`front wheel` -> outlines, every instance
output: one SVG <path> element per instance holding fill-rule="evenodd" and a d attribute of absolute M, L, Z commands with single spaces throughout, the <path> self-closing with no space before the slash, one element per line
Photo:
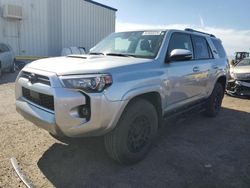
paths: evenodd
<path fill-rule="evenodd" d="M 151 103 L 146 100 L 142 99 L 137 100 L 133 101 L 127 106 L 122 115 L 115 129 L 106 135 L 105 136 L 105 146 L 107 151 L 111 158 L 123 164 L 130 164 L 138 162 L 144 158 L 150 149 L 150 148 L 157 133 L 158 127 L 158 120 L 157 113 L 155 107 Z"/>
<path fill-rule="evenodd" d="M 221 83 L 217 82 L 211 95 L 208 100 L 208 101 L 206 105 L 205 111 L 205 115 L 209 117 L 213 117 L 217 116 L 217 115 L 219 112 L 221 108 L 222 101 L 224 96 L 224 91 L 223 87 Z"/>

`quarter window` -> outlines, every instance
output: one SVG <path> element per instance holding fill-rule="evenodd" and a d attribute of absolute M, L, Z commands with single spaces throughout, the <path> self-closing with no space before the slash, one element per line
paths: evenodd
<path fill-rule="evenodd" d="M 212 55 L 209 47 L 205 38 L 200 36 L 194 36 L 196 35 L 192 36 L 194 47 L 195 60 L 196 59 L 207 59 L 212 58 Z"/>

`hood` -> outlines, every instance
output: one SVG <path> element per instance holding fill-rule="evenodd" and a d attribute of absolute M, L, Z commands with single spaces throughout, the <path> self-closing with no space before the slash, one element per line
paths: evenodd
<path fill-rule="evenodd" d="M 129 65 L 142 63 L 151 62 L 154 60 L 150 59 L 146 59 L 130 57 L 118 57 L 114 56 L 94 55 L 76 55 L 78 56 L 57 57 L 53 58 L 41 59 L 33 62 L 27 65 L 28 68 L 36 69 L 55 73 L 58 75 L 82 74 L 87 73 L 103 73 L 108 70 L 114 68 Z"/>
<path fill-rule="evenodd" d="M 233 72 L 237 74 L 239 74 L 250 73 L 250 66 L 235 66 L 237 67 L 233 67 L 232 73 Z"/>
<path fill-rule="evenodd" d="M 249 80 L 250 78 L 250 66 L 238 66 L 234 67 L 231 71 L 231 75 L 233 73 L 235 77 L 236 78 L 242 80 Z"/>

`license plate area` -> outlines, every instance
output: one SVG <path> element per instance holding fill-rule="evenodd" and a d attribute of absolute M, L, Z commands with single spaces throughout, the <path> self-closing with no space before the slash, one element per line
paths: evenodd
<path fill-rule="evenodd" d="M 29 92 L 31 98 L 38 100 L 40 99 L 39 95 L 40 94 L 31 90 Z"/>

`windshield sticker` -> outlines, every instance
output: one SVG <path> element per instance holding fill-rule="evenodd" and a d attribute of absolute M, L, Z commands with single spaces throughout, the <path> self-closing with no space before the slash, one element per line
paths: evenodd
<path fill-rule="evenodd" d="M 144 36 L 151 35 L 161 35 L 162 32 L 160 31 L 146 31 L 145 32 L 144 31 L 142 35 Z"/>

